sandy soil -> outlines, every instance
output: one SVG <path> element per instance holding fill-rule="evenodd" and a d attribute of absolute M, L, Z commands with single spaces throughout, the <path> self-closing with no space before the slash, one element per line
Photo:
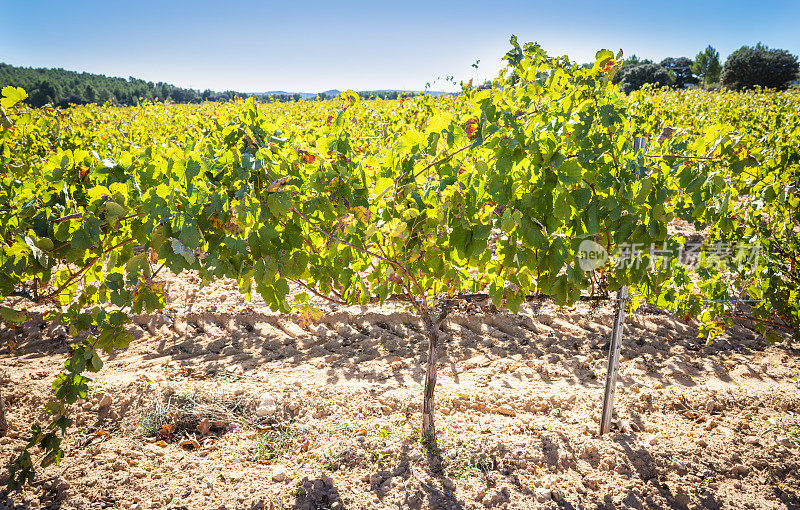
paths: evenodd
<path fill-rule="evenodd" d="M 629 317 L 626 325 L 613 433 L 602 437 L 597 435 L 613 303 L 582 303 L 567 309 L 544 302 L 525 305 L 519 314 L 485 313 L 477 306 L 455 312 L 446 323 L 437 390 L 438 456 L 418 439 L 425 345 L 420 322 L 401 305 L 341 308 L 322 305 L 323 320 L 309 324 L 300 317 L 274 314 L 257 302 L 243 303 L 232 281 L 201 288 L 196 275 L 166 276 L 169 305 L 163 313 L 137 316 L 131 330 L 137 336 L 130 349 L 110 354 L 89 398 L 74 406 L 76 425 L 70 433 L 64 462 L 39 474 L 40 482 L 21 493 L 0 493 L 0 508 L 346 509 L 603 508 L 800 508 L 797 413 L 800 409 L 800 345 L 789 341 L 772 347 L 745 327 L 738 326 L 709 347 L 697 342 L 696 329 L 657 310 L 641 310 Z M 17 353 L 0 350 L 0 381 L 11 429 L 0 441 L 0 456 L 5 462 L 22 447 L 30 425 L 49 398 L 48 385 L 66 358 L 65 331 L 35 318 L 16 333 Z M 149 438 L 143 424 L 157 414 L 152 405 L 167 402 L 185 413 Z"/>

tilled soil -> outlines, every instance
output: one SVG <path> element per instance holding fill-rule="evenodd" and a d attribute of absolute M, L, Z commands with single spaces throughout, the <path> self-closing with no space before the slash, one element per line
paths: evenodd
<path fill-rule="evenodd" d="M 244 303 L 232 281 L 201 288 L 196 275 L 166 276 L 169 301 L 164 313 L 136 316 L 130 329 L 136 337 L 129 349 L 108 355 L 89 397 L 72 407 L 76 422 L 66 441 L 67 453 L 61 465 L 42 470 L 34 487 L 2 497 L 1 508 L 371 509 L 376 508 L 799 508 L 800 345 L 789 340 L 773 346 L 741 324 L 708 347 L 696 338 L 697 329 L 653 308 L 627 317 L 618 385 L 614 431 L 600 438 L 598 431 L 613 307 L 609 300 L 559 308 L 547 302 L 526 304 L 518 314 L 488 312 L 478 304 L 460 308 L 446 321 L 437 388 L 437 445 L 422 444 L 418 435 L 426 345 L 420 321 L 402 305 L 341 308 L 320 304 L 322 319 L 271 313 L 259 303 Z M 0 350 L 0 373 L 10 431 L 0 439 L 0 457 L 7 462 L 23 447 L 33 421 L 43 420 L 50 384 L 69 352 L 65 332 L 35 314 L 20 332 L 3 331 L 18 343 L 15 354 Z M 156 403 L 170 403 L 172 413 L 166 428 L 148 428 Z"/>

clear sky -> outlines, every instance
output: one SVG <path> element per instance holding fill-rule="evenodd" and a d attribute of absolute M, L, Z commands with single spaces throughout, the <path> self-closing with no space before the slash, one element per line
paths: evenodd
<path fill-rule="evenodd" d="M 315 92 L 330 89 L 421 89 L 441 76 L 452 75 L 459 79 L 492 77 L 499 69 L 512 32 L 522 41 L 538 41 L 552 54 L 566 54 L 578 62 L 590 61 L 598 49 L 607 48 L 656 60 L 669 56 L 694 56 L 709 43 L 717 48 L 723 61 L 735 48 L 759 42 L 800 54 L 800 0 L 701 0 L 621 1 L 581 0 L 547 1 L 464 0 L 449 2 L 408 0 L 392 2 L 324 1 L 261 2 L 242 0 L 205 1 L 141 0 L 122 1 L 0 0 L 0 61 L 19 66 L 52 67 L 172 83 L 188 88 L 253 92 L 272 90 Z M 481 62 L 477 72 L 470 65 L 479 58 Z M 431 87 L 438 90 L 445 88 L 441 81 Z"/>

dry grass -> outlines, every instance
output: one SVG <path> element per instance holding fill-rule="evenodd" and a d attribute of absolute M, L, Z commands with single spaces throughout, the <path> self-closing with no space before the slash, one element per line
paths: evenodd
<path fill-rule="evenodd" d="M 201 423 L 205 423 L 208 430 L 224 430 L 232 424 L 245 427 L 251 427 L 255 425 L 257 419 L 254 413 L 255 401 L 249 396 L 195 394 L 191 397 L 171 395 L 166 400 L 162 397 L 155 402 L 142 413 L 138 421 L 140 432 L 147 437 L 160 436 L 166 438 L 170 437 L 180 432 L 196 432 Z"/>

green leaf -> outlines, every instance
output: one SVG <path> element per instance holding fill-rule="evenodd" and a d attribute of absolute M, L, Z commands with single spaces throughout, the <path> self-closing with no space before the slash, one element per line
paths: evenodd
<path fill-rule="evenodd" d="M 566 222 L 570 219 L 572 211 L 571 207 L 568 202 L 566 193 L 560 193 L 556 198 L 554 202 L 553 209 L 553 215 L 557 218 L 561 220 L 562 222 Z"/>
<path fill-rule="evenodd" d="M 91 372 L 98 372 L 102 369 L 103 363 L 101 359 L 96 351 L 92 350 L 92 354 L 89 360 L 87 367 Z"/>
<path fill-rule="evenodd" d="M 48 257 L 40 247 L 29 237 L 26 235 L 24 239 L 26 244 L 31 250 L 33 256 L 36 261 L 40 263 L 43 267 L 47 267 L 48 263 Z M 52 242 L 50 240 L 49 245 L 52 250 Z"/>
<path fill-rule="evenodd" d="M 20 325 L 25 323 L 29 321 L 30 319 L 29 313 L 25 310 L 19 311 L 8 307 L 0 306 L 0 317 L 5 321 L 12 324 L 16 325 Z"/>
<path fill-rule="evenodd" d="M 8 109 L 27 98 L 28 94 L 20 87 L 7 86 L 2 89 L 3 98 L 0 101 L 0 106 L 6 109 Z"/>
<path fill-rule="evenodd" d="M 150 242 L 150 246 L 153 250 L 158 251 L 167 238 L 165 233 L 165 229 L 164 225 L 160 224 L 153 229 L 151 236 Z"/>
<path fill-rule="evenodd" d="M 292 210 L 292 205 L 290 200 L 286 193 L 270 193 L 267 198 L 267 206 L 274 217 L 279 218 L 287 215 Z"/>
<path fill-rule="evenodd" d="M 150 267 L 147 252 L 143 252 L 130 258 L 125 265 L 126 274 L 130 280 L 130 278 L 135 275 L 139 275 L 149 277 L 150 275 Z"/>
<path fill-rule="evenodd" d="M 126 349 L 133 339 L 133 335 L 120 327 L 106 327 L 101 332 L 98 338 L 98 346 L 106 352 L 110 352 L 115 349 Z M 98 356 L 98 361 L 102 364 L 102 363 Z M 93 358 L 91 363 L 94 363 Z"/>
<path fill-rule="evenodd" d="M 411 130 L 404 133 L 399 140 L 400 144 L 399 153 L 408 153 L 412 151 L 415 146 L 426 144 L 427 139 L 424 134 L 416 130 Z"/>
<path fill-rule="evenodd" d="M 608 61 L 614 58 L 614 54 L 611 50 L 603 49 L 596 52 L 596 61 L 593 67 L 594 71 L 603 68 Z"/>
<path fill-rule="evenodd" d="M 108 201 L 104 206 L 106 213 L 107 217 L 115 219 L 124 216 L 125 212 L 126 212 L 125 208 L 113 201 Z"/>
<path fill-rule="evenodd" d="M 451 113 L 439 113 L 430 118 L 427 122 L 426 133 L 430 133 L 434 132 L 438 133 L 448 128 L 454 119 Z"/>
<path fill-rule="evenodd" d="M 190 264 L 194 263 L 195 259 L 194 252 L 186 247 L 180 240 L 174 238 L 170 238 L 172 249 L 175 254 L 183 257 Z"/>
<path fill-rule="evenodd" d="M 566 185 L 571 185 L 580 182 L 582 175 L 582 168 L 576 159 L 567 159 L 557 169 L 559 180 Z"/>
<path fill-rule="evenodd" d="M 74 232 L 70 245 L 74 248 L 80 250 L 87 250 L 92 247 L 93 243 L 91 238 L 89 234 L 85 228 L 80 228 Z"/>
<path fill-rule="evenodd" d="M 372 191 L 376 199 L 382 198 L 385 193 L 388 189 L 394 185 L 394 179 L 383 177 L 378 179 Z"/>

